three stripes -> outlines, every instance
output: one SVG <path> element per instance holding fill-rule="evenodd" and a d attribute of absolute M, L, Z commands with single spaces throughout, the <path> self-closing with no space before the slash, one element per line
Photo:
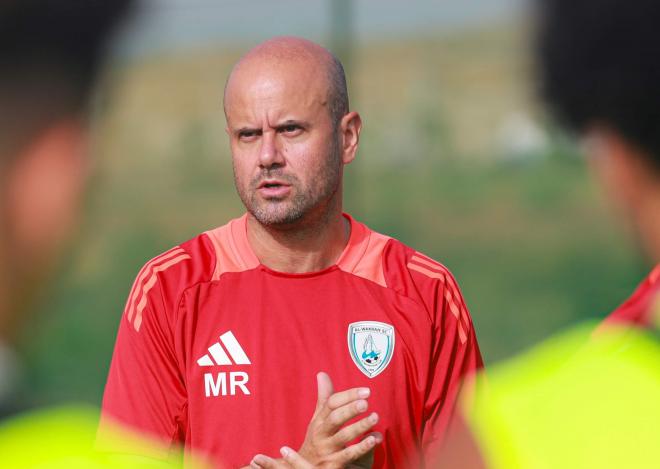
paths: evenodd
<path fill-rule="evenodd" d="M 451 313 L 458 320 L 458 333 L 461 343 L 467 342 L 467 332 L 470 328 L 470 321 L 465 308 L 464 303 L 460 296 L 458 287 L 453 278 L 444 266 L 417 252 L 412 257 L 407 265 L 408 269 L 421 273 L 431 278 L 439 279 L 444 285 L 444 299 Z"/>
<path fill-rule="evenodd" d="M 198 365 L 204 367 L 218 365 L 250 365 L 251 363 L 244 351 L 231 331 L 228 331 L 220 336 L 220 342 L 217 342 L 208 348 L 209 353 L 197 360 Z"/>
<path fill-rule="evenodd" d="M 142 323 L 142 313 L 147 304 L 147 295 L 157 282 L 157 273 L 164 271 L 184 260 L 192 258 L 181 247 L 177 246 L 154 258 L 145 264 L 139 273 L 128 298 L 125 309 L 128 321 L 132 323 L 136 331 L 139 331 Z"/>

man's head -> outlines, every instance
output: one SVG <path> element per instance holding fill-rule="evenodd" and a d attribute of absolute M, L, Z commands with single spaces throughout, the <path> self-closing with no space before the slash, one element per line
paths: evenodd
<path fill-rule="evenodd" d="M 23 312 L 18 308 L 33 297 L 40 286 L 40 280 L 54 260 L 76 217 L 85 175 L 85 108 L 100 65 L 104 46 L 112 29 L 127 10 L 133 0 L 66 0 L 4 0 L 0 5 L 0 337 L 9 335 Z"/>
<path fill-rule="evenodd" d="M 225 88 L 224 107 L 231 147 L 236 186 L 239 194 L 248 211 L 263 225 L 279 228 L 294 227 L 300 222 L 326 216 L 331 210 L 341 210 L 341 194 L 343 167 L 354 159 L 362 124 L 359 115 L 349 111 L 345 75 L 340 63 L 329 51 L 314 43 L 300 38 L 280 37 L 262 43 L 250 51 L 236 64 L 229 77 Z"/>
<path fill-rule="evenodd" d="M 655 0 L 541 0 L 538 33 L 538 60 L 543 95 L 562 122 L 585 138 L 585 146 L 590 162 L 614 202 L 630 220 L 640 236 L 644 245 L 656 262 L 660 260 L 660 84 L 660 4 Z"/>

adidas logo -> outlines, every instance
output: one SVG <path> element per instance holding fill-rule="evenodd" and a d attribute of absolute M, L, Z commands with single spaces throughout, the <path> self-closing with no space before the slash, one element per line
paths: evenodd
<path fill-rule="evenodd" d="M 202 367 L 222 366 L 233 365 L 250 365 L 251 363 L 245 352 L 234 335 L 230 330 L 220 336 L 220 340 L 208 348 L 208 353 L 197 360 L 197 364 Z M 204 374 L 205 390 L 206 397 L 214 397 L 232 395 L 236 395 L 239 389 L 245 395 L 251 394 L 247 387 L 249 377 L 247 373 L 242 371 L 232 372 L 206 373 Z"/>
<path fill-rule="evenodd" d="M 206 354 L 197 360 L 198 365 L 204 367 L 218 365 L 250 365 L 251 363 L 249 359 L 231 331 L 228 331 L 220 336 L 220 342 L 217 342 L 208 348 L 209 354 Z M 232 362 L 222 346 L 223 344 L 234 363 Z"/>

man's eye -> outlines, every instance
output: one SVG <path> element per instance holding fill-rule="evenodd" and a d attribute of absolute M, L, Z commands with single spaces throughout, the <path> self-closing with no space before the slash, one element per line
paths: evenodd
<path fill-rule="evenodd" d="M 239 132 L 239 139 L 244 140 L 248 140 L 252 139 L 257 136 L 258 132 L 257 131 L 253 131 L 245 130 L 247 131 L 243 131 Z"/>
<path fill-rule="evenodd" d="M 299 125 L 293 124 L 289 124 L 291 125 L 285 125 L 278 130 L 282 133 L 290 135 L 296 135 L 303 130 L 302 129 Z"/>

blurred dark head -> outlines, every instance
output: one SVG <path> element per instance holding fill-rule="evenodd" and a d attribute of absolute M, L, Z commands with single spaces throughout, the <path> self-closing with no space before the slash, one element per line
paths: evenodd
<path fill-rule="evenodd" d="M 63 116 L 75 116 L 83 110 L 98 72 L 109 35 L 130 6 L 131 0 L 0 0 L 0 124 L 0 139 L 3 159 L 18 151 L 17 147 L 28 143 L 33 135 Z"/>
<path fill-rule="evenodd" d="M 572 130 L 584 135 L 592 126 L 603 125 L 617 131 L 632 144 L 639 147 L 660 168 L 660 48 L 660 3 L 656 0 L 540 0 L 540 20 L 538 40 L 538 55 L 542 94 L 559 119 Z"/>
<path fill-rule="evenodd" d="M 39 287 L 38 277 L 42 277 L 75 221 L 85 179 L 86 141 L 85 110 L 111 34 L 131 6 L 133 0 L 0 0 L 0 335 L 6 335 L 12 317 L 18 317 L 16 302 L 28 300 Z"/>
<path fill-rule="evenodd" d="M 590 165 L 613 203 L 629 222 L 652 261 L 660 263 L 660 2 L 656 0 L 538 0 L 537 57 L 542 94 L 551 109 L 562 123 L 583 138 Z"/>

